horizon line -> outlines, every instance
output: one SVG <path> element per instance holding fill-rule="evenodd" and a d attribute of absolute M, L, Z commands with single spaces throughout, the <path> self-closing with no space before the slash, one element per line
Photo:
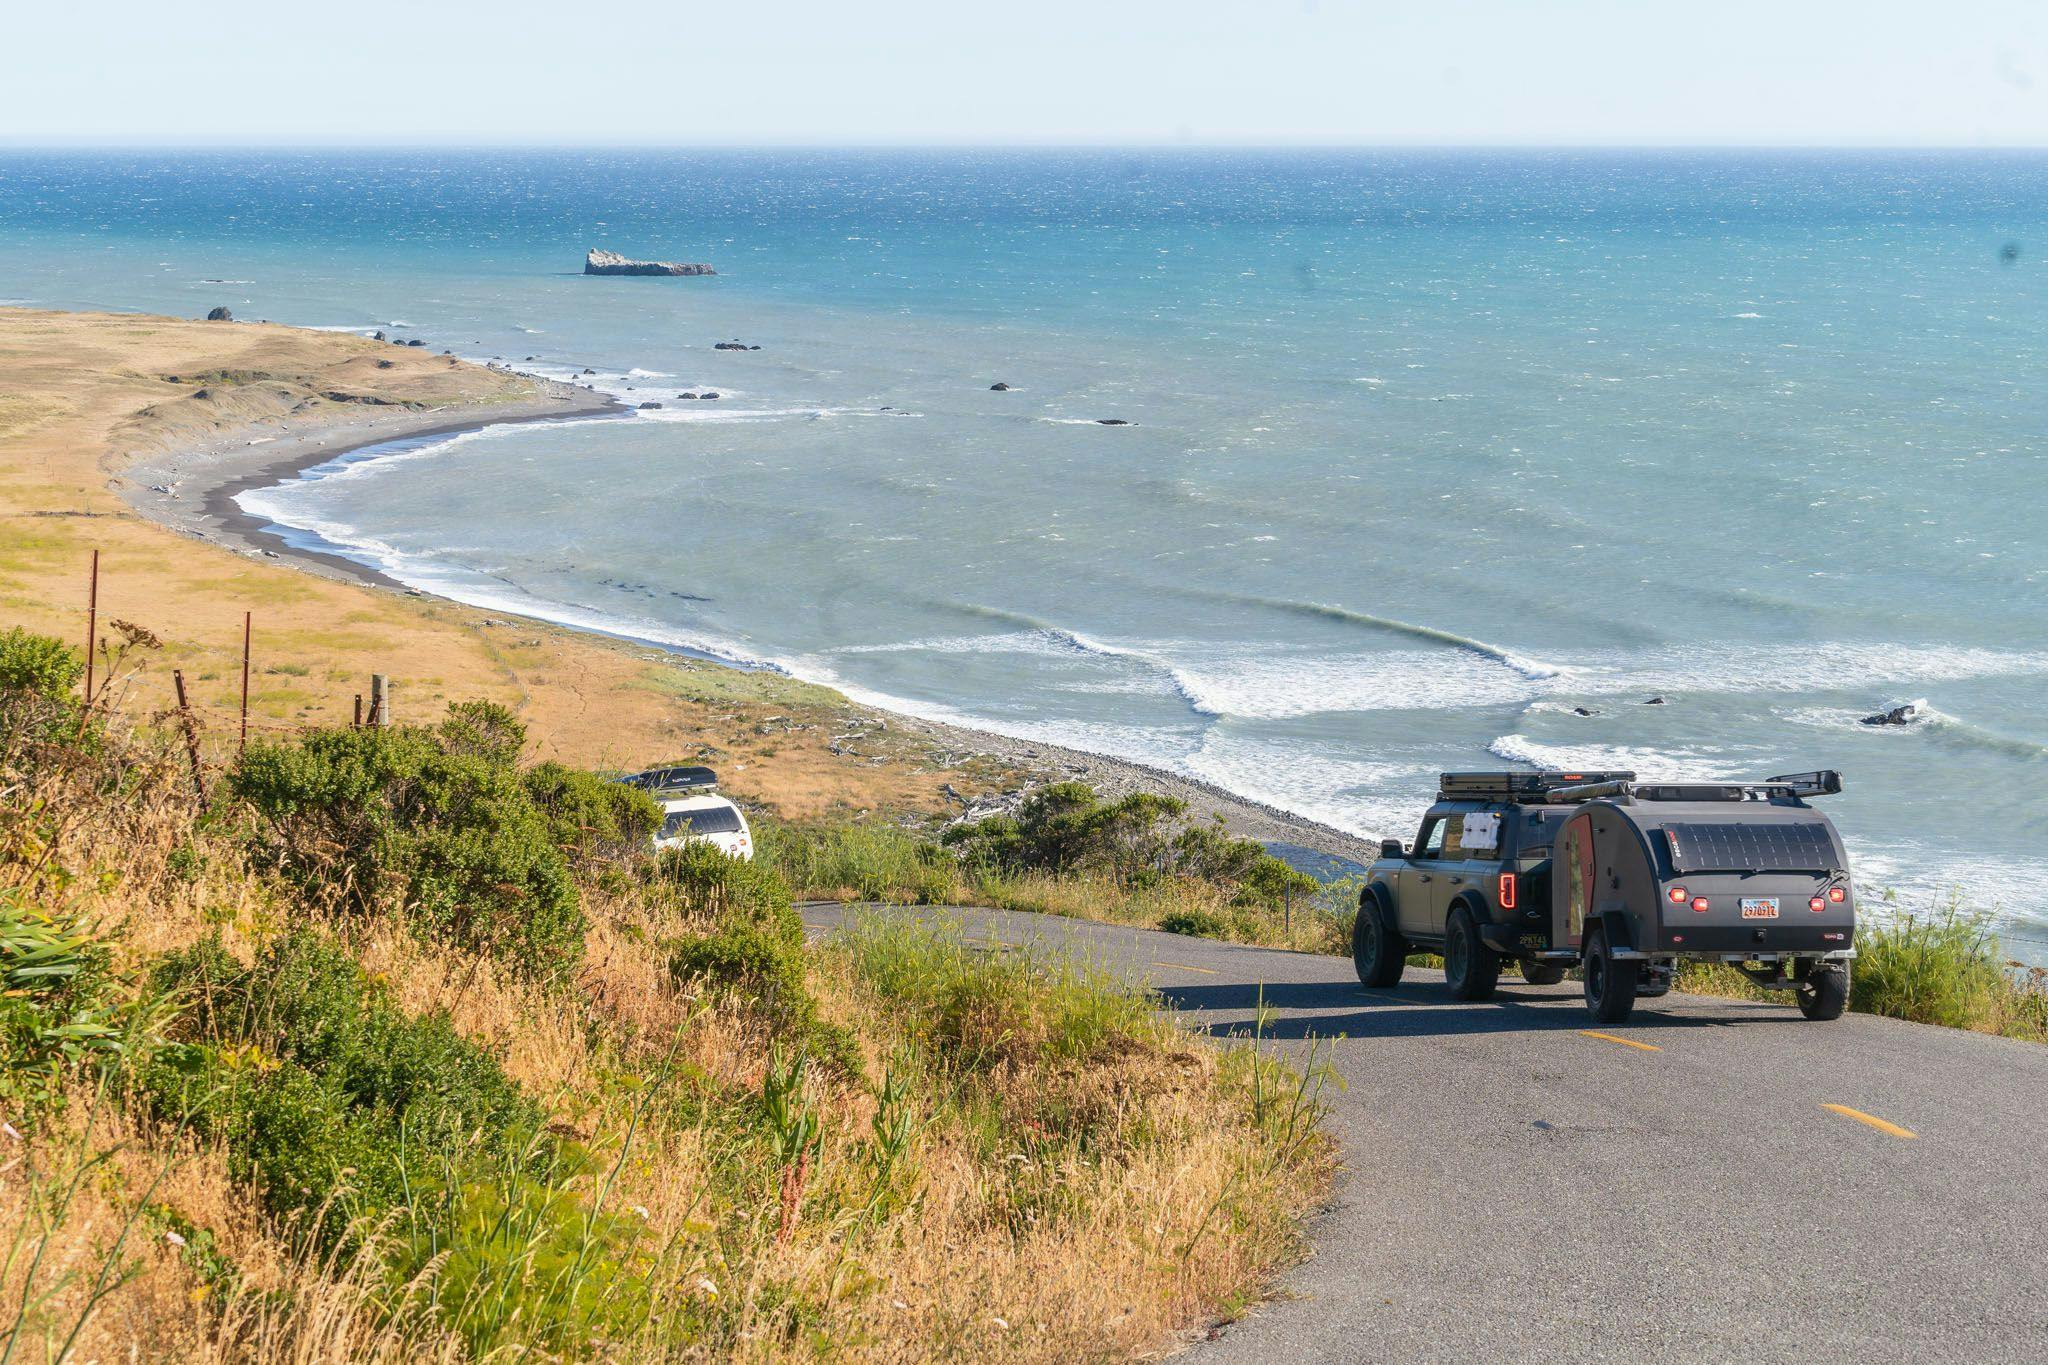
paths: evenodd
<path fill-rule="evenodd" d="M 205 137 L 183 140 L 92 138 L 37 140 L 0 137 L 0 152 L 159 151 L 700 151 L 753 152 L 786 151 L 851 152 L 876 151 L 1039 152 L 1051 151 L 1156 152 L 1255 151 L 1348 152 L 2047 152 L 2048 142 L 1729 142 L 1475 141 L 1463 142 L 1300 140 L 1033 141 L 801 140 L 610 141 L 425 138 L 398 140 L 298 140 L 252 141 Z"/>

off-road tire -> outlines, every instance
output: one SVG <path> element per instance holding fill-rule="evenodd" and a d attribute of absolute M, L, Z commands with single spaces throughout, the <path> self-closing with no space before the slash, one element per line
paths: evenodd
<path fill-rule="evenodd" d="M 1368 890 L 1362 897 L 1353 932 L 1353 948 L 1354 964 L 1361 984 L 1366 987 L 1383 989 L 1397 985 L 1405 969 L 1408 947 L 1401 935 L 1392 928 L 1377 897 Z"/>
<path fill-rule="evenodd" d="M 1621 1024 L 1627 1020 L 1633 1008 L 1642 965 L 1636 961 L 1617 961 L 1610 955 L 1603 929 L 1593 928 L 1587 931 L 1584 942 L 1584 991 L 1586 1003 L 1596 1022 L 1607 1025 Z"/>
<path fill-rule="evenodd" d="M 1552 986 L 1560 983 L 1565 979 L 1566 969 L 1558 964 L 1525 960 L 1520 963 L 1523 980 L 1528 984 L 1535 986 Z"/>
<path fill-rule="evenodd" d="M 1816 1021 L 1830 1021 L 1838 1019 L 1846 1009 L 1850 994 L 1850 974 L 1847 965 L 1830 965 L 1814 968 L 1794 991 L 1799 1010 L 1806 1019 Z"/>
<path fill-rule="evenodd" d="M 1443 949 L 1446 982 L 1453 997 L 1463 1001 L 1480 1001 L 1490 998 L 1495 992 L 1502 964 L 1501 956 L 1480 939 L 1475 921 L 1468 906 L 1460 905 L 1453 909 L 1447 926 Z"/>

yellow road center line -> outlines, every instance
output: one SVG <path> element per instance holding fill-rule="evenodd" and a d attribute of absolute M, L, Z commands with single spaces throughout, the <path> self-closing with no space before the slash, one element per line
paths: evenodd
<path fill-rule="evenodd" d="M 1160 967 L 1203 974 L 1218 974 L 1216 969 L 1211 969 L 1195 966 L 1162 961 L 1153 961 L 1148 964 L 1155 967 Z"/>
<path fill-rule="evenodd" d="M 1897 1138 L 1910 1140 L 1918 1138 L 1915 1132 L 1880 1118 L 1840 1104 L 1824 1103 L 1821 1108 L 1857 1121 Z"/>
<path fill-rule="evenodd" d="M 1582 1036 L 1618 1044 L 1634 1049 L 1651 1052 L 1661 1051 L 1661 1047 L 1608 1033 L 1590 1030 L 1579 1030 Z"/>

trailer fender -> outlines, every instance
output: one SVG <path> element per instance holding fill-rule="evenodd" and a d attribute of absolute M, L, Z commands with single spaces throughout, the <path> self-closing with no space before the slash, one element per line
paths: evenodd
<path fill-rule="evenodd" d="M 1599 913 L 1598 918 L 1603 931 L 1610 956 L 1617 960 L 1644 960 L 1648 955 L 1638 950 L 1634 941 L 1632 917 L 1625 911 L 1617 909 L 1607 909 Z"/>

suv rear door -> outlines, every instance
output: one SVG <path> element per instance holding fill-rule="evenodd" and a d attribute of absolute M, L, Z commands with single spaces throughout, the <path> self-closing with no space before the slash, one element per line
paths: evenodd
<path fill-rule="evenodd" d="M 1440 937 L 1444 932 L 1449 901 L 1465 884 L 1464 852 L 1460 841 L 1464 816 L 1459 812 L 1447 812 L 1435 817 L 1432 825 L 1424 831 L 1424 842 L 1419 844 L 1402 888 L 1404 901 L 1410 901 L 1416 920 L 1412 931 L 1431 937 Z M 1408 915 L 1404 913 L 1404 929 L 1408 929 Z"/>
<path fill-rule="evenodd" d="M 1502 849 L 1513 838 L 1512 809 L 1490 805 L 1448 817 L 1440 870 L 1433 887 L 1433 913 L 1439 934 L 1445 930 L 1452 903 L 1468 890 L 1477 892 L 1487 908 L 1479 915 L 1482 921 L 1491 920 L 1497 895 L 1496 877 L 1506 864 Z"/>

